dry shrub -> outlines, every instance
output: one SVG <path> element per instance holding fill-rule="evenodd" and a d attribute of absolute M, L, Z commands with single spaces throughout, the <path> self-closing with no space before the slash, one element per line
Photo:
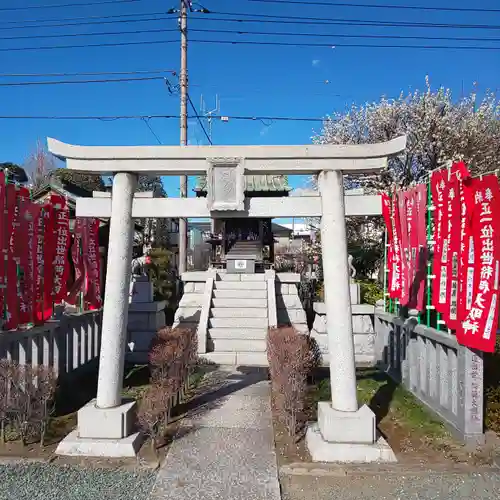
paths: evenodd
<path fill-rule="evenodd" d="M 316 358 L 308 336 L 300 334 L 292 327 L 283 327 L 269 330 L 267 340 L 267 352 L 274 406 L 280 420 L 286 427 L 290 436 L 297 436 L 304 428 L 306 421 L 306 413 L 305 409 L 307 389 L 307 378 L 315 363 Z"/>
<path fill-rule="evenodd" d="M 165 384 L 154 383 L 147 388 L 139 402 L 137 416 L 139 425 L 142 432 L 151 439 L 151 447 L 155 453 L 161 439 L 164 435 L 166 426 L 168 423 L 170 404 L 172 393 L 171 388 Z"/>
<path fill-rule="evenodd" d="M 24 445 L 28 440 L 38 439 L 43 447 L 48 422 L 53 410 L 53 403 L 57 382 L 56 374 L 52 369 L 42 366 L 33 367 L 26 365 L 20 365 L 14 362 L 6 360 L 0 360 L 0 418 L 2 443 L 5 441 L 5 429 L 8 428 L 21 439 Z"/>
<path fill-rule="evenodd" d="M 164 434 L 168 424 L 172 407 L 178 400 L 183 398 L 192 370 L 196 364 L 197 358 L 197 337 L 195 329 L 185 328 L 164 328 L 159 330 L 152 342 L 150 349 L 149 359 L 151 367 L 151 385 L 147 390 L 139 404 L 138 419 L 141 430 L 151 438 L 152 445 L 155 450 L 160 439 Z"/>

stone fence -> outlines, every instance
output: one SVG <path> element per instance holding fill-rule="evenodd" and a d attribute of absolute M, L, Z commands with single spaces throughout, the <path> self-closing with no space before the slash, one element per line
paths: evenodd
<path fill-rule="evenodd" d="M 483 426 L 483 358 L 481 353 L 472 350 L 458 344 L 454 335 L 418 324 L 415 316 L 405 320 L 377 309 L 375 316 L 375 349 L 381 365 L 393 379 L 400 383 L 423 403 L 445 421 L 447 425 L 463 442 L 474 444 L 484 442 Z"/>
<path fill-rule="evenodd" d="M 60 319 L 48 322 L 43 325 L 26 330 L 7 331 L 0 333 L 0 359 L 12 360 L 24 365 L 52 367 L 60 378 L 90 366 L 93 361 L 97 362 L 100 350 L 102 314 L 100 310 L 62 315 Z"/>

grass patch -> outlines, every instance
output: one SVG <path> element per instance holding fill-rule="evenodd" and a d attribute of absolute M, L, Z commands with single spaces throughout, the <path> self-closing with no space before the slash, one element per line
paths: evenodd
<path fill-rule="evenodd" d="M 387 420 L 392 420 L 405 427 L 429 439 L 438 439 L 448 437 L 449 434 L 443 423 L 439 420 L 410 393 L 401 385 L 395 383 L 389 376 L 377 370 L 360 370 L 357 374 L 357 392 L 360 405 L 367 404 L 375 414 L 378 425 Z M 312 408 L 316 409 L 318 401 L 327 401 L 331 399 L 329 378 L 323 378 L 312 388 Z"/>

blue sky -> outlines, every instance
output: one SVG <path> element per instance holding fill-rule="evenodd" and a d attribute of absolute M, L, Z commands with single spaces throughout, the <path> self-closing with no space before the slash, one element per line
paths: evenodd
<path fill-rule="evenodd" d="M 459 95 L 476 81 L 480 90 L 497 87 L 500 74 L 500 51 L 423 50 L 333 47 L 337 43 L 420 43 L 416 41 L 335 38 L 334 34 L 456 36 L 500 38 L 500 29 L 437 29 L 393 28 L 304 24 L 242 23 L 218 21 L 209 18 L 239 18 L 215 13 L 192 15 L 190 19 L 190 39 L 292 41 L 331 43 L 332 47 L 286 47 L 216 44 L 190 41 L 189 54 L 190 97 L 198 108 L 202 93 L 209 108 L 213 107 L 216 93 L 221 97 L 221 115 L 320 117 L 358 103 L 375 100 L 382 95 L 397 96 L 400 91 L 424 87 L 425 75 L 429 75 L 433 86 L 445 85 Z M 91 0 L 0 0 L 0 27 L 1 73 L 121 72 L 179 68 L 178 32 L 39 39 L 5 40 L 9 37 L 118 31 L 176 29 L 177 18 L 159 21 L 26 29 L 5 29 L 10 21 L 36 20 L 162 12 L 178 5 L 178 0 L 140 0 L 133 2 L 62 8 L 7 11 L 8 7 L 31 7 L 50 4 L 87 3 Z M 1 115 L 177 115 L 179 110 L 178 96 L 170 96 L 162 80 L 126 83 L 0 87 Z M 92 121 L 0 120 L 1 161 L 23 162 L 38 140 L 49 136 L 74 144 L 102 145 L 155 144 L 156 139 L 142 120 Z M 445 12 L 324 6 L 256 3 L 245 0 L 202 0 L 203 6 L 213 11 L 249 14 L 396 21 L 500 25 L 500 13 Z M 282 122 L 230 121 L 213 123 L 213 142 L 219 144 L 307 144 L 321 125 L 305 122 Z M 4 50 L 29 46 L 119 42 L 174 39 L 176 43 L 32 51 Z M 391 4 L 460 7 L 500 8 L 497 0 L 487 0 L 473 3 L 462 0 L 391 0 Z M 177 144 L 179 140 L 178 119 L 154 119 L 149 123 L 164 144 Z M 268 31 L 268 36 L 207 33 L 198 33 L 196 29 Z M 189 141 L 193 144 L 205 144 L 204 135 L 196 121 L 190 118 Z M 305 37 L 272 35 L 279 32 L 332 33 L 332 37 Z M 178 193 L 178 178 L 173 178 L 165 183 L 170 196 Z M 0 78 L 0 83 L 34 80 L 30 77 Z M 424 44 L 456 44 L 460 42 L 423 41 Z M 475 42 L 480 45 L 500 46 L 500 42 Z M 357 3 L 390 3 L 382 0 L 365 0 Z"/>

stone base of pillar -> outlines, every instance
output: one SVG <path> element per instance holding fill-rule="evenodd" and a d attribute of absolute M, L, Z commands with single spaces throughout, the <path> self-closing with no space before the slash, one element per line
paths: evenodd
<path fill-rule="evenodd" d="M 112 458 L 129 457 L 135 457 L 143 442 L 142 434 L 133 432 L 134 428 L 136 409 L 136 401 L 125 401 L 118 407 L 104 409 L 96 407 L 94 399 L 78 410 L 78 427 L 59 443 L 55 454 L 71 456 L 106 457 Z"/>
<path fill-rule="evenodd" d="M 306 435 L 306 443 L 312 458 L 316 462 L 334 462 L 357 463 L 382 462 L 396 462 L 397 460 L 394 453 L 383 437 L 378 437 L 376 431 L 376 419 L 374 413 L 367 405 L 362 406 L 357 412 L 342 412 L 332 408 L 330 402 L 319 402 L 318 407 L 318 422 L 309 426 Z"/>

